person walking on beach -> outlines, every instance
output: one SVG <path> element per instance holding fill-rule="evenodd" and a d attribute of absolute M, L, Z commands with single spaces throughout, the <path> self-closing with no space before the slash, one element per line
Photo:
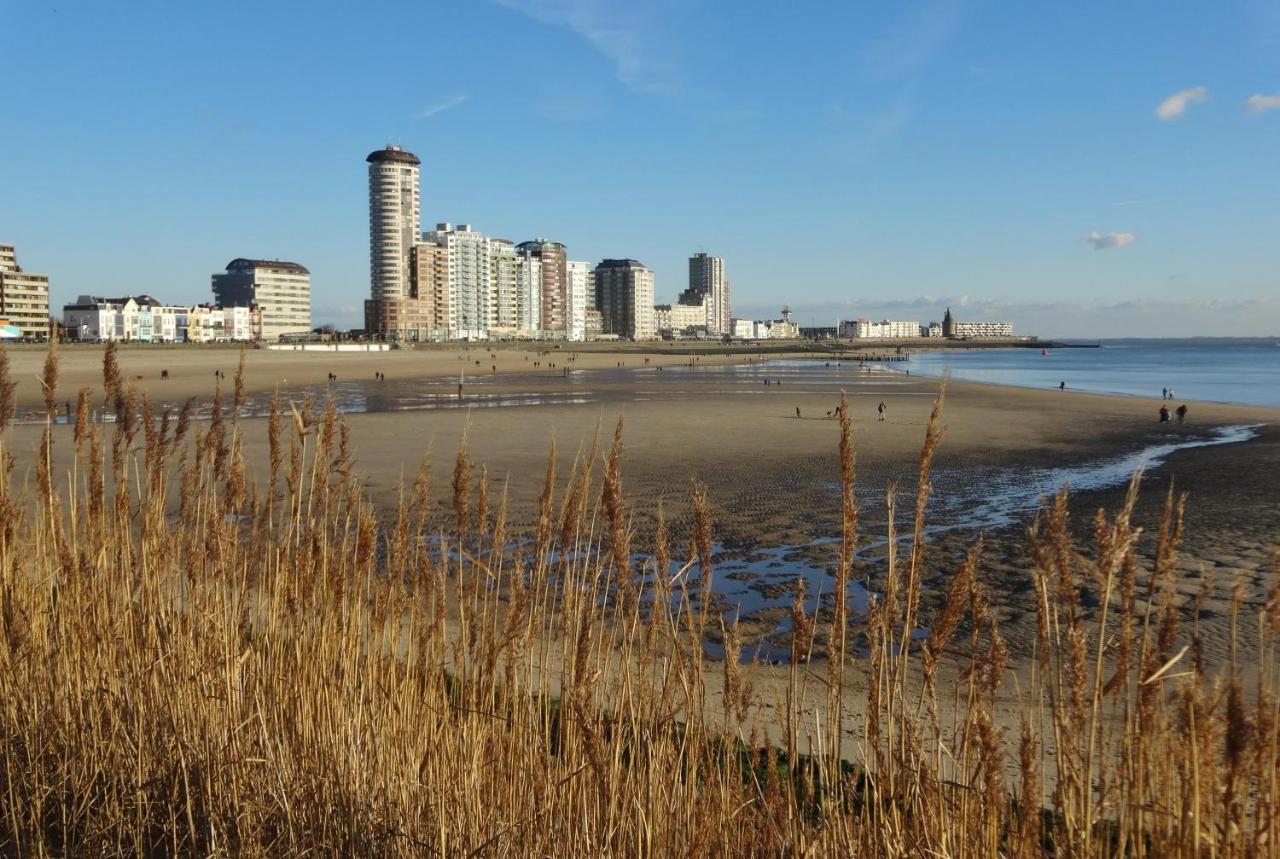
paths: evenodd
<path fill-rule="evenodd" d="M 797 406 L 795 409 L 796 418 L 799 419 L 801 418 L 801 412 L 800 407 Z"/>
<path fill-rule="evenodd" d="M 1167 400 L 1169 397 L 1169 392 L 1167 387 L 1162 388 L 1162 400 Z"/>
<path fill-rule="evenodd" d="M 1185 403 L 1179 406 L 1176 410 L 1177 422 L 1181 424 L 1184 422 L 1188 409 Z"/>
<path fill-rule="evenodd" d="M 1060 391 L 1065 391 L 1065 381 L 1060 381 L 1060 385 L 1059 387 Z"/>
<path fill-rule="evenodd" d="M 1165 423 L 1169 422 L 1170 416 L 1169 410 L 1166 405 L 1162 405 L 1159 410 L 1159 423 Z"/>
<path fill-rule="evenodd" d="M 879 402 L 877 409 L 878 415 L 878 421 L 883 422 L 886 418 L 886 404 L 883 400 Z"/>

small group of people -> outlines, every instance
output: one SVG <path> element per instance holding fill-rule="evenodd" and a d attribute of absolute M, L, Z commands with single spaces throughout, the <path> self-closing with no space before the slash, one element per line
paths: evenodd
<path fill-rule="evenodd" d="M 1162 389 L 1162 400 L 1174 400 L 1174 393 L 1173 389 L 1167 387 Z"/>
<path fill-rule="evenodd" d="M 1188 411 L 1187 405 L 1185 403 L 1178 406 L 1174 412 L 1178 423 L 1183 423 Z M 1159 423 L 1168 423 L 1170 420 L 1170 410 L 1163 403 L 1159 410 Z"/>
<path fill-rule="evenodd" d="M 385 381 L 385 374 L 379 371 L 375 371 L 375 380 L 380 381 Z"/>
<path fill-rule="evenodd" d="M 840 419 L 844 406 L 838 404 L 834 409 L 826 412 L 827 419 Z M 883 421 L 886 419 L 887 407 L 885 401 L 881 400 L 877 407 L 878 421 Z M 801 408 L 795 407 L 795 415 L 797 419 L 801 418 Z"/>

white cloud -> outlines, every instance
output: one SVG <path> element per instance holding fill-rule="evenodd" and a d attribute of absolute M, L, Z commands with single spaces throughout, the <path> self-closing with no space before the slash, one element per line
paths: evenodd
<path fill-rule="evenodd" d="M 1205 86 L 1201 85 L 1174 93 L 1163 101 L 1155 108 L 1155 113 L 1161 120 L 1170 121 L 1181 117 L 1191 103 L 1200 103 L 1208 100 L 1209 94 Z"/>
<path fill-rule="evenodd" d="M 1120 232 L 1099 233 L 1096 229 L 1086 236 L 1082 237 L 1082 241 L 1092 244 L 1095 250 L 1103 250 L 1123 247 L 1136 242 L 1136 236 L 1130 233 Z"/>
<path fill-rule="evenodd" d="M 673 36 L 659 32 L 648 4 L 621 2 L 617 0 L 495 0 L 498 4 L 523 14 L 543 24 L 566 27 L 579 35 L 614 65 L 618 79 L 629 88 L 642 92 L 673 93 L 679 89 L 675 64 L 668 55 Z"/>
<path fill-rule="evenodd" d="M 436 103 L 424 109 L 417 114 L 417 118 L 422 119 L 428 118 L 449 110 L 462 104 L 470 98 L 468 94 L 462 94 Z"/>
<path fill-rule="evenodd" d="M 1280 93 L 1270 94 L 1272 95 L 1255 94 L 1245 101 L 1243 106 L 1246 111 L 1252 113 L 1261 113 L 1270 110 L 1280 108 Z"/>

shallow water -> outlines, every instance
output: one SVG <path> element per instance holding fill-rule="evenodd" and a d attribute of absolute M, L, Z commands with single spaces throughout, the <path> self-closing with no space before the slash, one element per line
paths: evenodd
<path fill-rule="evenodd" d="M 1259 425 L 1217 427 L 1206 437 L 1169 436 L 1169 440 L 1116 456 L 1060 467 L 1007 467 L 937 471 L 930 481 L 948 490 L 932 494 L 927 512 L 933 524 L 926 528 L 927 536 L 955 530 L 976 533 L 997 530 L 1026 520 L 1064 488 L 1078 493 L 1125 485 L 1138 470 L 1146 472 L 1160 467 L 1175 451 L 1245 442 L 1259 434 Z M 809 542 L 756 550 L 745 558 L 716 558 L 712 585 L 726 611 L 725 620 L 767 617 L 775 621 L 756 648 L 749 649 L 746 657 L 778 662 L 789 659 L 789 649 L 776 641 L 791 632 L 791 618 L 780 611 L 790 607 L 797 579 L 805 582 L 806 610 L 812 614 L 832 593 L 840 539 L 822 536 Z M 871 593 L 864 581 L 851 582 L 850 607 L 855 613 L 865 613 Z M 881 554 L 888 540 L 878 539 L 860 547 L 855 559 L 862 563 Z M 865 509 L 884 507 L 884 492 L 859 492 L 859 504 Z M 899 532 L 909 533 L 912 490 L 897 493 L 904 499 L 897 507 L 908 512 L 899 522 Z M 717 645 L 708 645 L 708 653 L 720 657 L 724 651 Z M 839 486 L 831 485 L 833 498 L 838 499 Z M 825 563 L 813 560 L 826 555 Z"/>

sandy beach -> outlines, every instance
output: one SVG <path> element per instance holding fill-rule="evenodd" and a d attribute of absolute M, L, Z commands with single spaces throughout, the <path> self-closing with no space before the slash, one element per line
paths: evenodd
<path fill-rule="evenodd" d="M 441 521 L 448 515 L 448 480 L 464 430 L 473 460 L 487 469 L 490 497 L 508 491 L 512 525 L 530 526 L 553 441 L 561 483 L 598 433 L 606 446 L 617 419 L 624 422 L 623 480 L 638 549 L 649 549 L 658 503 L 662 504 L 679 546 L 688 533 L 687 502 L 693 479 L 706 485 L 725 568 L 722 605 L 739 610 L 761 635 L 773 628 L 798 576 L 820 577 L 834 563 L 838 532 L 838 423 L 828 417 L 846 391 L 854 423 L 862 528 L 860 574 L 873 590 L 884 544 L 886 486 L 896 485 L 900 510 L 910 510 L 920 445 L 939 382 L 905 376 L 902 365 L 868 366 L 833 358 L 679 354 L 474 347 L 361 354 L 246 353 L 245 386 L 259 411 L 274 388 L 290 403 L 321 402 L 331 393 L 345 406 L 356 467 L 377 507 L 389 511 L 429 450 Z M 1023 536 L 1036 502 L 1066 482 L 1087 487 L 1073 497 L 1072 510 L 1083 543 L 1094 509 L 1120 503 L 1122 486 L 1097 480 L 1099 470 L 1131 469 L 1147 452 L 1164 450 L 1145 481 L 1138 523 L 1153 533 L 1169 486 L 1189 494 L 1182 591 L 1189 606 L 1209 578 L 1204 641 L 1210 657 L 1224 658 L 1230 588 L 1236 577 L 1244 584 L 1247 604 L 1257 603 L 1271 583 L 1267 559 L 1280 523 L 1280 413 L 1267 409 L 1193 402 L 1187 424 L 1156 424 L 1158 401 L 952 382 L 945 397 L 945 435 L 934 466 L 931 522 L 944 527 L 931 535 L 929 600 L 939 597 L 958 556 L 980 531 L 987 534 L 986 575 L 1015 655 L 1027 653 L 1033 633 L 1033 593 Z M 170 407 L 193 395 L 208 403 L 219 368 L 229 393 L 238 350 L 120 349 L 121 368 L 137 390 Z M 63 349 L 58 401 L 73 400 L 79 387 L 101 388 L 101 348 Z M 20 412 L 38 409 L 40 350 L 10 353 Z M 267 464 L 266 420 L 246 419 L 242 425 L 249 464 L 260 475 Z M 42 428 L 30 423 L 10 430 L 21 480 Z M 1248 427 L 1255 436 L 1247 441 L 1181 449 L 1182 445 L 1214 442 L 1221 427 Z"/>

